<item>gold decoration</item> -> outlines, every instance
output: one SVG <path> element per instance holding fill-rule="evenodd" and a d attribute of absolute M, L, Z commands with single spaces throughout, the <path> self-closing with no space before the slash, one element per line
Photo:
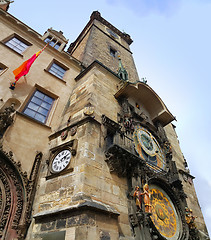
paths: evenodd
<path fill-rule="evenodd" d="M 164 193 L 159 190 L 159 189 L 154 188 L 150 190 L 151 198 L 151 203 L 152 207 L 151 214 L 152 212 L 151 218 L 155 226 L 160 233 L 165 237 L 169 238 L 173 237 L 176 233 L 177 229 L 177 224 L 175 211 L 172 205 L 172 204 Z"/>
<path fill-rule="evenodd" d="M 93 114 L 94 112 L 94 107 L 85 107 L 84 111 L 83 111 L 85 115 L 88 115 L 89 116 Z"/>

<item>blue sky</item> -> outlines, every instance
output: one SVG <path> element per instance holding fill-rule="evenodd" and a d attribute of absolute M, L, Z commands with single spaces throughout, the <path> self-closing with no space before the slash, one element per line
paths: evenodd
<path fill-rule="evenodd" d="M 130 34 L 134 42 L 131 47 L 140 78 L 146 77 L 150 86 L 158 93 L 177 120 L 174 122 L 179 139 L 182 151 L 188 163 L 192 174 L 196 177 L 195 184 L 198 196 L 209 232 L 211 233 L 211 198 L 210 157 L 208 153 L 211 148 L 211 130 L 210 126 L 211 116 L 210 106 L 211 100 L 211 69 L 210 65 L 211 51 L 211 35 L 210 30 L 211 14 L 211 0 L 104 0 L 76 1 L 64 0 L 60 2 L 51 0 L 38 0 L 34 1 L 20 0 L 15 0 L 10 7 L 9 12 L 41 34 L 51 27 L 57 30 L 63 30 L 65 37 L 69 39 L 69 43 L 73 42 L 89 20 L 91 13 L 95 10 L 100 11 L 102 16 L 119 29 Z"/>

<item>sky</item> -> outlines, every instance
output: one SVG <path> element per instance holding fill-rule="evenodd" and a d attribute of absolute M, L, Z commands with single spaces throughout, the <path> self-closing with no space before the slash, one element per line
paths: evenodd
<path fill-rule="evenodd" d="M 17 18 L 41 34 L 51 27 L 58 31 L 62 30 L 65 37 L 69 39 L 69 43 L 73 42 L 80 33 L 88 21 L 92 12 L 98 10 L 104 18 L 120 30 L 129 34 L 134 41 L 131 48 L 138 72 L 140 78 L 146 77 L 148 85 L 154 89 L 156 93 L 160 96 L 168 108 L 177 120 L 172 123 L 176 126 L 176 130 L 179 140 L 181 149 L 187 162 L 192 175 L 196 177 L 194 182 L 199 200 L 210 235 L 211 235 L 211 187 L 210 156 L 207 151 L 211 148 L 211 113 L 210 109 L 211 99 L 211 69 L 210 65 L 211 55 L 211 33 L 210 29 L 211 17 L 211 0 L 98 0 L 80 1 L 64 0 L 60 2 L 52 0 L 38 0 L 34 1 L 22 0 L 16 0 L 10 6 L 9 12 Z"/>

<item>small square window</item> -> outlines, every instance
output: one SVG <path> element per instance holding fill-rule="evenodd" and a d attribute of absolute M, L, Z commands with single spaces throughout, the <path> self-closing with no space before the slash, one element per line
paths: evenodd
<path fill-rule="evenodd" d="M 61 45 L 60 41 L 59 43 L 58 41 L 54 47 L 56 49 L 58 49 Z"/>
<path fill-rule="evenodd" d="M 114 57 L 116 56 L 116 52 L 118 51 L 114 50 L 116 49 L 110 48 L 110 55 Z"/>
<path fill-rule="evenodd" d="M 46 37 L 44 41 L 47 43 L 51 41 L 52 37 L 50 36 L 47 37 L 47 39 Z"/>
<path fill-rule="evenodd" d="M 21 54 L 22 53 L 28 48 L 30 44 L 28 44 L 22 40 L 22 39 L 17 36 L 13 36 L 13 37 L 6 41 L 5 44 L 7 46 L 17 52 Z"/>
<path fill-rule="evenodd" d="M 55 62 L 54 61 L 48 70 L 49 72 L 61 79 L 63 79 L 65 73 L 67 69 L 59 64 Z"/>
<path fill-rule="evenodd" d="M 53 47 L 55 45 L 56 41 L 54 38 L 53 40 L 49 42 L 49 45 Z"/>
<path fill-rule="evenodd" d="M 23 113 L 31 117 L 32 118 L 37 120 L 43 123 L 47 122 L 46 121 L 53 104 L 54 100 L 54 99 L 45 94 L 38 90 L 36 90 L 32 96 L 30 100 L 24 110 Z"/>

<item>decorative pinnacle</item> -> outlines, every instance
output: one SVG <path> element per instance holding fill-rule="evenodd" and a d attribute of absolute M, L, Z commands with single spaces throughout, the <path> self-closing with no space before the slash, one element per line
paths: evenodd
<path fill-rule="evenodd" d="M 147 82 L 147 81 L 146 77 L 142 78 L 141 77 L 142 82 L 146 84 Z"/>

